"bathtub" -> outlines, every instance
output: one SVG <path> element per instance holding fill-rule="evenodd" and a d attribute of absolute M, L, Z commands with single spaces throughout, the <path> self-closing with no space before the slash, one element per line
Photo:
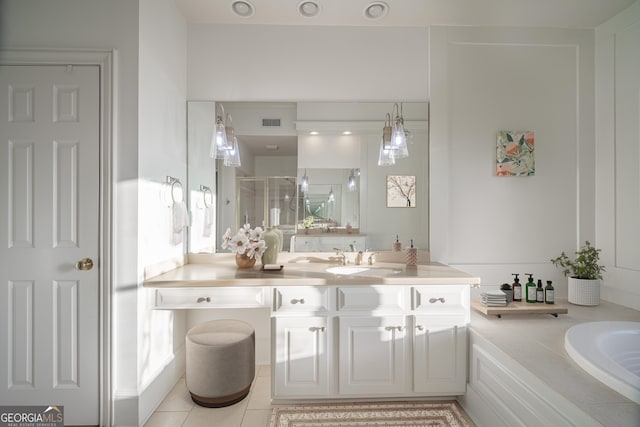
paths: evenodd
<path fill-rule="evenodd" d="M 565 335 L 565 348 L 570 357 L 583 369 L 603 383 L 634 402 L 640 404 L 640 322 L 610 321 L 600 321 L 579 324 L 568 329 Z"/>

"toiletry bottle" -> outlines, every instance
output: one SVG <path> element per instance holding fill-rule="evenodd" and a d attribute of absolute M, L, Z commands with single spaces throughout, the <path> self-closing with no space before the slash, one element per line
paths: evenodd
<path fill-rule="evenodd" d="M 544 289 L 542 286 L 542 282 L 539 278 L 537 282 L 536 295 L 536 302 L 539 303 L 544 303 Z"/>
<path fill-rule="evenodd" d="M 406 266 L 409 267 L 416 267 L 417 265 L 417 250 L 418 249 L 413 246 L 413 240 L 411 240 L 411 243 L 410 248 L 406 249 L 407 253 Z"/>
<path fill-rule="evenodd" d="M 536 303 L 536 286 L 533 280 L 533 275 L 529 273 L 524 273 L 529 276 L 528 281 L 526 284 L 526 302 L 529 303 Z"/>
<path fill-rule="evenodd" d="M 396 240 L 392 245 L 392 251 L 395 252 L 401 252 L 402 250 L 402 243 L 400 242 L 399 241 L 398 235 L 396 235 Z"/>
<path fill-rule="evenodd" d="M 554 288 L 552 285 L 552 281 L 548 280 L 545 289 L 545 303 L 550 304 L 554 304 Z"/>
<path fill-rule="evenodd" d="M 515 276 L 514 282 L 512 286 L 513 288 L 513 300 L 514 302 L 518 302 L 522 301 L 522 286 L 519 282 L 519 274 L 511 274 Z"/>

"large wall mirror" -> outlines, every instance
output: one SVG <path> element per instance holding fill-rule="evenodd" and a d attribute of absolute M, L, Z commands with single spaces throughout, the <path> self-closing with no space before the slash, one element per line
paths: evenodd
<path fill-rule="evenodd" d="M 397 235 L 407 246 L 411 239 L 419 249 L 429 249 L 428 222 L 428 104 L 384 102 L 367 103 L 329 102 L 232 102 L 188 101 L 188 193 L 192 222 L 189 235 L 189 252 L 220 252 L 221 236 L 227 228 L 234 229 L 248 220 L 252 226 L 277 226 L 285 235 L 284 250 L 295 250 L 296 235 L 321 239 L 330 236 L 333 247 L 344 236 L 344 250 L 348 250 L 355 238 L 363 244 L 357 249 L 389 250 Z M 397 115 L 402 115 L 409 154 L 406 158 L 397 159 L 393 165 L 378 166 L 384 126 Z M 210 158 L 210 148 L 217 116 L 234 129 L 242 165 L 238 167 L 226 166 L 224 161 Z M 411 205 L 397 203 L 410 191 Z"/>

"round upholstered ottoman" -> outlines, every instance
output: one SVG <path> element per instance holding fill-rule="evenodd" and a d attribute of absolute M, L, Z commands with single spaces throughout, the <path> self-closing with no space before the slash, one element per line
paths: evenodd
<path fill-rule="evenodd" d="M 186 337 L 186 384 L 194 402 L 204 407 L 219 407 L 231 405 L 238 402 L 248 395 L 255 373 L 255 334 L 253 328 L 247 323 L 236 320 L 213 320 L 195 326 L 188 331 Z"/>

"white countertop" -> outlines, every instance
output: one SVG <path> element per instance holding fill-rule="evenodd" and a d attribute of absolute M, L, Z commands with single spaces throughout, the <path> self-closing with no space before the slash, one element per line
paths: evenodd
<path fill-rule="evenodd" d="M 336 274 L 325 271 L 329 268 L 339 266 L 335 253 L 280 253 L 278 264 L 283 265 L 282 271 L 262 271 L 259 260 L 253 268 L 240 269 L 236 266 L 234 254 L 225 253 L 205 255 L 191 256 L 191 262 L 185 265 L 144 280 L 144 287 L 214 287 L 235 285 L 250 286 L 280 286 L 295 285 L 302 286 L 331 285 L 356 285 L 401 284 L 423 285 L 462 284 L 476 285 L 480 283 L 480 278 L 471 276 L 461 271 L 442 264 L 432 263 L 411 268 L 399 263 L 378 262 L 373 265 L 359 265 L 349 264 L 345 267 L 359 267 L 367 269 L 355 274 Z"/>

